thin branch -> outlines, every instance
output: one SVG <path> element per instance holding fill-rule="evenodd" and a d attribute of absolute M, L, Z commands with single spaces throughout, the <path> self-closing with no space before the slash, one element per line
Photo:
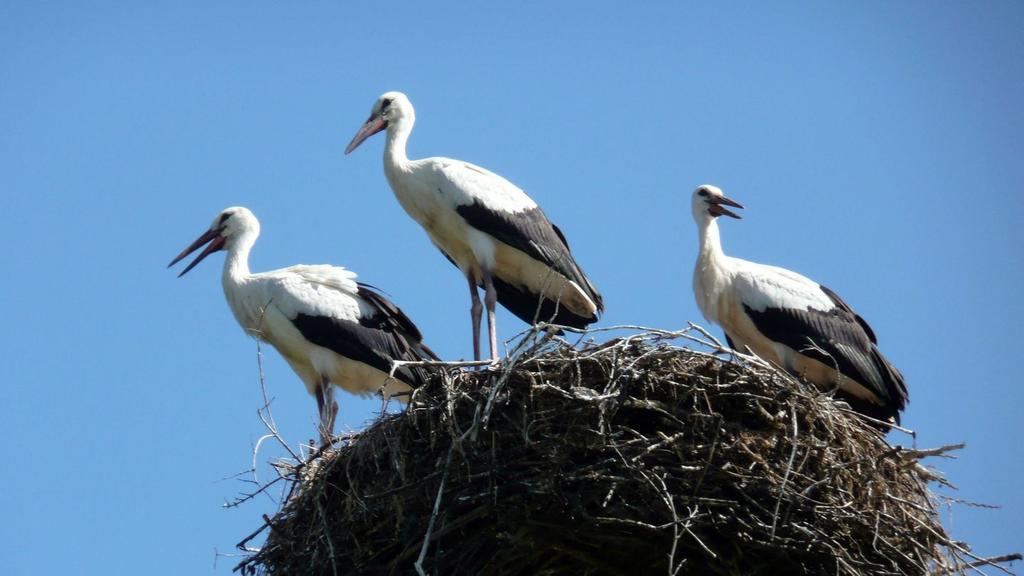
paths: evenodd
<path fill-rule="evenodd" d="M 447 479 L 452 458 L 455 448 L 454 442 L 449 448 L 444 465 L 443 472 L 436 495 L 433 508 L 428 524 L 419 555 L 414 565 L 419 576 L 427 576 L 422 566 L 426 556 L 434 526 L 439 513 L 442 497 Z"/>
<path fill-rule="evenodd" d="M 795 406 L 790 405 L 792 428 L 792 438 L 791 436 L 792 450 L 788 460 L 783 478 L 782 483 L 779 489 L 779 495 L 776 501 L 772 520 L 770 536 L 771 541 L 775 539 L 777 524 L 781 502 L 783 498 L 799 445 L 798 438 L 798 423 Z"/>

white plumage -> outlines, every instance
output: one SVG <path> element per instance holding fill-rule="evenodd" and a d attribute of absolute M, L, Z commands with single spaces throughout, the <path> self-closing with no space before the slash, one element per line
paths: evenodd
<path fill-rule="evenodd" d="M 479 334 L 482 309 L 477 291 L 478 286 L 484 289 L 488 318 L 491 358 L 497 359 L 496 329 L 494 323 L 494 305 L 499 301 L 514 314 L 530 324 L 536 320 L 582 328 L 595 321 L 603 308 L 602 298 L 573 259 L 565 238 L 530 197 L 508 180 L 481 167 L 462 161 L 439 157 L 411 160 L 406 156 L 406 144 L 415 121 L 415 112 L 407 97 L 399 92 L 388 92 L 377 100 L 367 121 L 345 149 L 348 154 L 368 137 L 382 130 L 388 130 L 384 158 L 385 176 L 405 211 L 424 228 L 433 243 L 461 270 L 468 280 L 472 299 L 471 316 L 473 323 L 474 356 L 479 359 Z"/>
<path fill-rule="evenodd" d="M 223 289 L 230 308 L 245 332 L 274 346 L 304 382 L 308 392 L 316 397 L 320 414 L 322 442 L 329 442 L 337 409 L 330 383 L 358 396 L 379 393 L 386 397 L 397 396 L 404 401 L 413 387 L 420 385 L 426 376 L 422 370 L 408 367 L 397 370 L 396 377 L 388 377 L 393 360 L 432 360 L 437 358 L 422 344 L 420 332 L 403 313 L 383 296 L 367 285 L 357 282 L 355 273 L 340 267 L 325 265 L 300 265 L 254 274 L 249 271 L 248 256 L 259 234 L 259 223 L 251 211 L 243 207 L 231 207 L 220 213 L 209 229 L 172 261 L 171 266 L 205 244 L 210 244 L 180 275 L 184 275 L 208 255 L 219 250 L 227 250 L 222 278 Z"/>
<path fill-rule="evenodd" d="M 743 208 L 740 204 L 725 197 L 717 187 L 706 185 L 697 188 L 692 197 L 693 216 L 698 225 L 700 246 L 694 274 L 694 291 L 698 305 L 705 317 L 723 328 L 730 345 L 737 350 L 748 350 L 827 389 L 837 387 L 840 395 L 858 411 L 879 420 L 893 420 L 897 423 L 909 397 L 902 375 L 881 353 L 871 327 L 831 290 L 795 272 L 727 256 L 722 252 L 717 216 L 740 217 L 725 206 Z"/>

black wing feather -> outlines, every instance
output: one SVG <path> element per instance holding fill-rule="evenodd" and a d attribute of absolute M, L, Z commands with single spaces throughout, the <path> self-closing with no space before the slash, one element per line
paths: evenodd
<path fill-rule="evenodd" d="M 725 337 L 728 347 L 733 350 L 737 350 L 734 342 L 730 336 L 726 332 Z"/>
<path fill-rule="evenodd" d="M 854 312 L 851 307 L 834 292 L 825 286 L 819 285 L 819 288 L 831 299 L 834 304 L 854 317 L 856 321 L 863 329 L 872 343 L 877 344 L 877 339 L 875 334 L 872 329 L 862 317 Z"/>
<path fill-rule="evenodd" d="M 481 231 L 543 263 L 580 286 L 597 306 L 598 312 L 603 311 L 603 299 L 572 257 L 567 241 L 561 231 L 549 221 L 543 211 L 538 207 L 514 213 L 490 210 L 475 200 L 472 204 L 460 205 L 455 209 L 469 225 Z M 522 290 L 517 294 L 507 294 L 503 300 L 502 290 L 496 283 L 499 301 L 514 314 L 527 322 L 532 322 L 537 308 L 536 296 L 529 297 L 530 302 L 523 303 Z M 560 311 L 560 316 L 566 318 L 565 325 L 583 327 L 597 320 L 596 316 L 588 318 Z M 551 315 L 541 314 L 541 318 L 548 319 Z M 550 307 L 552 312 L 555 304 L 551 303 Z"/>
<path fill-rule="evenodd" d="M 422 337 L 418 329 L 401 309 L 367 284 L 358 283 L 357 295 L 372 306 L 374 314 L 360 319 L 358 323 L 329 317 L 298 314 L 292 322 L 307 340 L 353 360 L 364 363 L 386 373 L 391 372 L 392 360 L 407 361 L 435 361 L 439 358 L 421 341 Z M 430 373 L 421 367 L 400 367 L 394 374 L 414 388 L 425 384 Z"/>
<path fill-rule="evenodd" d="M 859 411 L 881 420 L 891 417 L 898 423 L 899 413 L 907 404 L 908 394 L 902 375 L 882 354 L 877 346 L 875 336 L 869 325 L 832 291 L 822 287 L 823 291 L 837 305 L 830 310 L 769 308 L 762 311 L 755 310 L 744 304 L 744 309 L 759 330 L 769 338 L 828 365 L 836 366 L 840 373 L 868 387 L 880 400 L 880 406 L 844 395 L 849 403 Z"/>
<path fill-rule="evenodd" d="M 360 319 L 360 324 L 369 327 L 401 334 L 408 340 L 418 342 L 422 341 L 422 336 L 419 330 L 411 320 L 406 316 L 404 312 L 382 294 L 380 290 L 368 284 L 357 282 L 357 295 L 366 301 L 375 309 L 376 313 L 372 316 Z"/>

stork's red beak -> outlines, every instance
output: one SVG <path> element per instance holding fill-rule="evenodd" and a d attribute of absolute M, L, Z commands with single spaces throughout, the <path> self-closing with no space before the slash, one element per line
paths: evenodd
<path fill-rule="evenodd" d="M 740 203 L 723 196 L 716 196 L 709 199 L 709 213 L 716 217 L 721 216 L 727 216 L 741 220 L 741 216 L 722 206 L 725 205 L 743 209 L 743 207 Z"/>
<path fill-rule="evenodd" d="M 168 264 L 168 268 L 172 266 L 208 242 L 209 244 L 177 277 L 180 277 L 187 273 L 210 254 L 219 250 L 223 247 L 226 241 L 224 237 L 220 235 L 223 229 L 211 229 L 204 233 L 199 238 L 186 248 Z"/>
<path fill-rule="evenodd" d="M 359 130 L 353 138 L 346 148 L 344 153 L 347 155 L 355 149 L 365 140 L 371 136 L 383 130 L 387 127 L 387 121 L 379 114 L 373 114 Z"/>

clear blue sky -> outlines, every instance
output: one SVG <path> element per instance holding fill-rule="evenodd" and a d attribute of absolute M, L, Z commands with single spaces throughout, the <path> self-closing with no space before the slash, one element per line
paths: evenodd
<path fill-rule="evenodd" d="M 727 253 L 797 270 L 833 288 L 874 325 L 884 351 L 906 374 L 912 397 L 905 419 L 924 447 L 967 441 L 959 460 L 934 462 L 961 488 L 958 497 L 1004 506 L 997 512 L 956 506 L 951 531 L 986 555 L 1022 550 L 1024 451 L 1021 440 L 1022 221 L 1024 206 L 1024 5 L 1018 2 L 782 3 L 765 4 L 587 3 L 518 2 L 509 12 L 490 12 L 479 3 L 321 2 L 7 2 L 0 4 L 0 233 L 5 311 L 0 384 L 6 454 L 0 502 L 0 571 L 6 574 L 229 573 L 237 558 L 218 558 L 277 507 L 265 498 L 233 511 L 220 506 L 248 486 L 229 477 L 249 467 L 251 444 L 261 435 L 255 345 L 236 325 L 221 295 L 219 255 L 181 279 L 163 267 L 227 205 L 248 205 L 264 224 L 251 262 L 255 271 L 304 262 L 344 265 L 387 292 L 415 319 L 436 351 L 449 360 L 471 355 L 465 283 L 400 208 L 382 176 L 380 136 L 345 158 L 341 152 L 380 92 L 399 89 L 409 95 L 419 114 L 409 151 L 412 157 L 443 155 L 472 161 L 506 176 L 531 194 L 568 236 L 579 261 L 606 297 L 605 325 L 632 323 L 673 329 L 701 319 L 689 287 L 697 240 L 687 200 L 695 185 L 713 182 L 747 206 L 743 219 L 722 224 Z M 268 350 L 266 372 L 278 422 L 293 445 L 312 436 L 316 405 L 279 357 Z M 378 405 L 342 397 L 339 429 L 362 428 Z M 500 335 L 509 338 L 524 325 L 502 313 Z M 268 447 L 260 462 L 280 454 Z"/>

